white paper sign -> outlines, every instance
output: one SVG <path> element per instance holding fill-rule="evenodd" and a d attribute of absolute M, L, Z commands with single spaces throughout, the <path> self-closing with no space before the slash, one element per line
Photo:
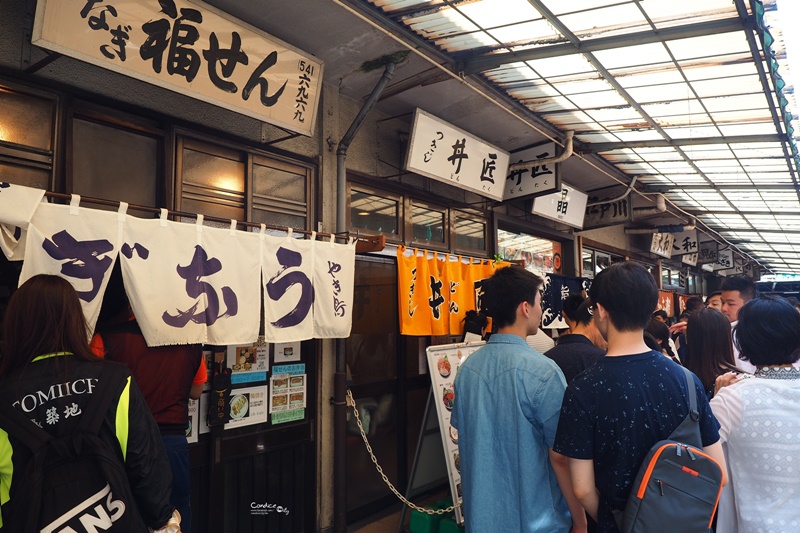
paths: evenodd
<path fill-rule="evenodd" d="M 714 265 L 714 270 L 720 270 L 731 269 L 735 266 L 734 262 L 733 251 L 729 249 L 727 250 L 720 250 L 718 253 L 718 257 L 716 262 Z"/>
<path fill-rule="evenodd" d="M 670 258 L 672 253 L 672 249 L 674 242 L 674 235 L 671 233 L 653 233 L 652 238 L 650 252 L 666 258 Z"/>
<path fill-rule="evenodd" d="M 556 164 L 537 165 L 532 162 L 531 166 L 521 169 L 508 171 L 503 192 L 503 201 L 530 196 L 537 194 L 542 195 L 557 192 L 560 187 L 560 166 Z M 509 159 L 510 165 L 555 157 L 557 149 L 555 143 L 552 142 L 510 154 Z"/>
<path fill-rule="evenodd" d="M 284 343 L 276 343 L 274 346 L 274 362 L 276 366 L 286 362 L 299 361 L 301 360 L 301 341 L 294 341 L 296 342 Z"/>
<path fill-rule="evenodd" d="M 246 426 L 268 422 L 267 388 L 266 385 L 261 386 L 235 389 L 231 390 L 230 405 L 229 403 L 230 414 L 230 419 L 224 426 L 226 430 Z"/>
<path fill-rule="evenodd" d="M 543 196 L 538 197 L 534 199 L 533 204 L 532 213 L 549 219 L 557 221 L 576 228 L 582 228 L 586 209 L 587 200 L 588 196 L 584 193 L 575 189 L 570 186 L 562 184 L 561 191 Z"/>
<path fill-rule="evenodd" d="M 184 0 L 99 0 L 91 1 L 39 0 L 31 39 L 33 44 L 270 123 L 309 136 L 313 134 L 323 75 L 322 63 L 312 56 L 293 47 L 206 4 Z"/>
<path fill-rule="evenodd" d="M 465 189 L 495 200 L 502 200 L 509 161 L 508 153 L 424 111 L 416 109 L 406 161 L 406 170 Z"/>

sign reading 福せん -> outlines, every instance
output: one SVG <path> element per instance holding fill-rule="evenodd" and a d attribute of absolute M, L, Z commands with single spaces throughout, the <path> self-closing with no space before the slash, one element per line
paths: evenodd
<path fill-rule="evenodd" d="M 312 135 L 321 88 L 323 65 L 318 59 L 227 15 L 204 3 L 181 0 L 88 0 L 72 1 L 38 0 L 32 44 L 190 96 L 305 135 Z"/>

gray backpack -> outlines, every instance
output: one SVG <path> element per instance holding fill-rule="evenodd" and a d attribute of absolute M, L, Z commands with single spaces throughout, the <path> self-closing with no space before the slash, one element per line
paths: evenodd
<path fill-rule="evenodd" d="M 616 516 L 621 533 L 673 533 L 677 531 L 683 533 L 706 532 L 710 530 L 721 494 L 723 474 L 720 465 L 703 451 L 699 426 L 699 412 L 697 406 L 696 391 L 693 374 L 681 366 L 686 375 L 691 411 L 666 440 L 659 441 L 652 447 L 640 468 L 630 493 L 624 512 Z"/>

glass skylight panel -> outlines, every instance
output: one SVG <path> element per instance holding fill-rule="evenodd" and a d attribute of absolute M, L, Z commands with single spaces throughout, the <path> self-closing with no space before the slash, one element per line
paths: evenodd
<path fill-rule="evenodd" d="M 570 0 L 569 2 L 565 2 L 562 0 L 543 0 L 543 4 L 552 12 L 557 15 L 561 15 L 567 13 L 577 12 L 595 9 L 605 6 L 608 2 L 608 0 Z"/>
<path fill-rule="evenodd" d="M 695 20 L 709 18 L 727 18 L 736 15 L 736 9 L 729 0 L 693 0 L 669 0 L 643 3 L 641 4 L 648 16 L 655 22 L 658 27 L 663 27 L 686 23 L 686 19 Z"/>
<path fill-rule="evenodd" d="M 537 82 L 539 83 L 529 85 L 524 88 L 516 89 L 507 89 L 508 92 L 514 97 L 521 100 L 533 98 L 552 97 L 561 96 L 557 89 L 543 82 Z"/>
<path fill-rule="evenodd" d="M 574 136 L 582 142 L 591 143 L 619 142 L 619 139 L 615 135 L 609 134 L 577 134 Z"/>
<path fill-rule="evenodd" d="M 661 140 L 662 138 L 660 134 L 654 130 L 650 129 L 643 129 L 636 131 L 632 130 L 615 132 L 615 135 L 620 138 L 623 142 L 629 142 L 653 140 Z"/>
<path fill-rule="evenodd" d="M 667 41 L 667 45 L 677 61 L 681 61 L 699 58 L 712 58 L 718 55 L 726 55 L 739 52 L 749 52 L 748 44 L 741 31 L 736 31 L 727 33 Z"/>
<path fill-rule="evenodd" d="M 642 162 L 640 163 L 620 163 L 616 165 L 619 169 L 629 174 L 643 173 L 648 174 L 657 172 L 646 162 Z"/>
<path fill-rule="evenodd" d="M 588 123 L 594 120 L 585 112 L 575 110 L 577 111 L 572 111 L 557 113 L 552 113 L 543 115 L 543 118 L 549 122 L 560 124 L 575 124 Z"/>
<path fill-rule="evenodd" d="M 696 138 L 715 137 L 719 135 L 719 131 L 717 127 L 712 125 L 698 125 L 696 126 L 691 126 L 675 127 L 663 126 L 663 128 L 669 137 L 673 139 L 686 139 L 690 140 Z"/>
<path fill-rule="evenodd" d="M 495 28 L 499 26 L 514 24 L 523 21 L 542 19 L 541 14 L 526 0 L 482 0 L 477 2 L 459 4 L 456 8 L 467 17 L 478 23 L 484 28 Z M 529 34 L 528 39 L 544 34 Z M 551 30 L 548 34 L 552 34 Z"/>
<path fill-rule="evenodd" d="M 439 37 L 430 36 L 434 43 L 438 46 L 449 52 L 461 52 L 478 48 L 490 47 L 491 48 L 499 48 L 499 51 L 505 52 L 506 50 L 499 47 L 498 43 L 489 35 L 482 31 L 477 31 L 452 35 L 452 31 L 444 30 Z M 421 34 L 426 35 L 424 29 Z"/>
<path fill-rule="evenodd" d="M 710 113 L 716 112 L 733 111 L 739 109 L 761 109 L 767 105 L 767 101 L 763 94 L 743 94 L 739 95 L 712 98 L 704 98 L 703 103 Z"/>
<path fill-rule="evenodd" d="M 677 151 L 672 150 L 668 151 L 658 152 L 653 152 L 646 155 L 646 161 L 651 162 L 678 161 L 685 161 L 683 157 Z"/>
<path fill-rule="evenodd" d="M 646 103 L 640 105 L 646 113 L 652 117 L 670 116 L 678 114 L 705 114 L 706 112 L 699 100 L 693 99 L 683 99 L 679 101 L 670 101 Z"/>
<path fill-rule="evenodd" d="M 724 136 L 762 135 L 775 134 L 775 128 L 772 122 L 762 122 L 761 123 L 734 125 L 720 125 L 719 128 Z"/>
<path fill-rule="evenodd" d="M 692 100 L 694 96 L 688 84 L 681 82 L 661 85 L 632 88 L 628 89 L 629 95 L 635 100 L 640 103 L 664 102 L 671 101 L 676 103 L 685 100 Z"/>
<path fill-rule="evenodd" d="M 756 94 L 762 92 L 762 85 L 756 72 L 749 75 L 733 77 L 723 77 L 713 80 L 695 81 L 691 83 L 692 87 L 701 98 L 710 97 L 721 96 L 733 94 L 744 94 L 749 93 Z"/>
<path fill-rule="evenodd" d="M 687 146 L 689 145 L 680 147 L 684 152 L 695 161 L 716 161 L 721 160 L 734 159 L 734 155 L 732 151 L 726 148 L 719 150 L 705 150 L 705 145 Z"/>
<path fill-rule="evenodd" d="M 774 157 L 784 157 L 784 153 L 782 147 L 777 143 L 759 143 L 759 147 L 755 147 L 751 144 L 732 144 L 731 147 L 736 156 L 745 159 L 751 158 Z"/>
<path fill-rule="evenodd" d="M 535 111 L 543 113 L 560 110 L 572 110 L 576 109 L 576 106 L 566 98 L 561 96 L 557 97 L 533 99 L 529 101 L 523 101 L 523 104 Z"/>
<path fill-rule="evenodd" d="M 593 69 L 582 55 L 576 54 L 539 59 L 528 61 L 527 64 L 535 70 L 541 77 L 545 78 L 585 72 L 591 72 Z"/>
<path fill-rule="evenodd" d="M 748 176 L 755 184 L 792 184 L 793 181 L 788 171 L 786 172 L 776 172 L 770 173 L 752 172 L 748 172 Z"/>
<path fill-rule="evenodd" d="M 694 171 L 687 161 L 659 161 L 655 162 L 651 162 L 651 165 L 660 172 L 665 174 L 676 173 L 686 173 L 692 171 Z"/>
<path fill-rule="evenodd" d="M 632 107 L 626 104 L 626 105 L 620 108 L 590 109 L 584 108 L 588 114 L 590 114 L 593 119 L 600 122 L 630 120 L 641 120 L 642 118 L 640 114 Z"/>
<path fill-rule="evenodd" d="M 714 58 L 714 62 L 706 59 L 681 61 L 679 64 L 686 78 L 691 82 L 696 82 L 700 80 L 715 80 L 719 78 L 724 78 L 745 75 L 758 75 L 758 71 L 753 63 L 749 52 L 736 54 L 728 54 Z"/>
<path fill-rule="evenodd" d="M 627 102 L 614 90 L 606 90 L 592 93 L 571 95 L 570 99 L 580 108 L 606 107 L 627 105 Z"/>
<path fill-rule="evenodd" d="M 541 19 L 537 20 L 530 20 L 523 23 L 518 23 L 525 19 L 523 14 L 515 17 L 514 24 L 510 24 L 502 27 L 493 27 L 489 30 L 489 26 L 484 19 L 479 18 L 474 20 L 479 20 L 482 25 L 487 29 L 487 33 L 500 42 L 509 45 L 520 44 L 525 44 L 527 48 L 535 48 L 539 46 L 547 46 L 547 44 L 535 44 L 538 42 L 561 37 L 546 20 Z M 512 15 L 513 11 L 505 7 L 494 9 L 499 13 L 505 13 Z M 538 12 L 526 1 L 522 2 L 539 15 Z M 470 5 L 477 6 L 486 3 L 493 3 L 484 1 Z M 497 26 L 493 24 L 490 26 Z"/>
<path fill-rule="evenodd" d="M 624 88 L 628 89 L 639 87 L 653 86 L 670 83 L 680 83 L 685 81 L 680 73 L 671 62 L 661 65 L 650 65 L 642 67 L 636 67 L 628 69 L 609 69 L 615 78 Z"/>
<path fill-rule="evenodd" d="M 657 43 L 652 43 L 628 46 L 621 48 L 597 51 L 593 53 L 597 60 L 607 69 L 618 69 L 634 67 L 641 65 L 643 61 L 650 63 L 666 63 L 671 62 L 671 58 L 661 42 Z"/>
<path fill-rule="evenodd" d="M 758 109 L 729 111 L 712 113 L 711 116 L 718 124 L 739 123 L 766 122 L 771 122 L 772 118 L 768 109 L 765 105 L 763 108 Z"/>
<path fill-rule="evenodd" d="M 615 34 L 641 31 L 649 28 L 649 24 L 643 19 L 643 15 L 635 3 L 625 3 L 608 6 L 608 2 L 604 2 L 603 7 L 586 11 L 563 15 L 558 18 L 571 31 L 583 39 L 590 37 L 601 37 Z M 569 5 L 574 5 L 576 2 L 564 2 Z"/>
<path fill-rule="evenodd" d="M 551 80 L 552 85 L 558 89 L 562 94 L 567 95 L 586 93 L 592 93 L 602 91 L 612 91 L 614 90 L 606 80 L 602 79 L 585 79 L 587 80 L 556 82 Z"/>

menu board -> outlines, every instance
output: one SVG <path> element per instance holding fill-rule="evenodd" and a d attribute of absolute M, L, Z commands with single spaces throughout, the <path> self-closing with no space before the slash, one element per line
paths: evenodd
<path fill-rule="evenodd" d="M 460 466 L 460 457 L 458 449 L 458 432 L 450 425 L 451 413 L 455 397 L 454 390 L 454 382 L 458 369 L 468 356 L 486 344 L 482 341 L 427 347 L 427 358 L 430 371 L 434 401 L 438 418 L 453 502 L 461 503 L 462 497 Z M 459 524 L 463 523 L 463 517 L 460 506 L 455 508 L 456 519 Z"/>

